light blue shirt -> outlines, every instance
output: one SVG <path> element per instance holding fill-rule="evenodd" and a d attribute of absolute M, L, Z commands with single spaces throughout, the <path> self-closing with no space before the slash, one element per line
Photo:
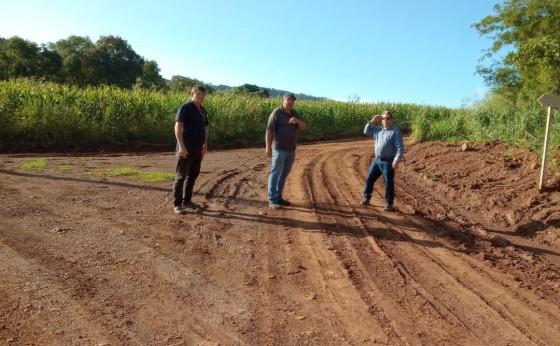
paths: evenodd
<path fill-rule="evenodd" d="M 381 126 L 372 126 L 369 121 L 364 128 L 364 135 L 373 136 L 374 140 L 374 153 L 376 158 L 383 158 L 394 157 L 394 162 L 402 161 L 404 152 L 404 144 L 402 135 L 399 129 L 393 126 L 385 129 Z"/>

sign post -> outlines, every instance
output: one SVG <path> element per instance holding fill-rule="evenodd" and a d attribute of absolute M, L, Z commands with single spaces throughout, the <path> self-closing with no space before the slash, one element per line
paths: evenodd
<path fill-rule="evenodd" d="M 542 191 L 545 172 L 546 170 L 546 164 L 550 125 L 552 114 L 552 108 L 555 107 L 560 108 L 560 96 L 544 95 L 537 100 L 541 105 L 548 107 L 546 127 L 545 138 L 544 143 L 543 154 L 542 158 L 541 171 L 539 183 L 539 190 Z"/>

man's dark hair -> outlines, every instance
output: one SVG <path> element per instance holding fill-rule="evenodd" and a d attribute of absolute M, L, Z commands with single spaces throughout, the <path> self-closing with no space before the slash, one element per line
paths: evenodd
<path fill-rule="evenodd" d="M 196 91 L 199 91 L 203 93 L 207 93 L 206 92 L 205 88 L 201 85 L 199 84 L 195 84 L 191 89 L 191 93 L 189 94 L 193 95 Z"/>

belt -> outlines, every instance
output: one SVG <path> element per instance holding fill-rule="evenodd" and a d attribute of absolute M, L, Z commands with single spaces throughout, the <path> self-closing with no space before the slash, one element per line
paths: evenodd
<path fill-rule="evenodd" d="M 377 157 L 375 158 L 381 161 L 391 162 L 394 161 L 394 157 Z"/>

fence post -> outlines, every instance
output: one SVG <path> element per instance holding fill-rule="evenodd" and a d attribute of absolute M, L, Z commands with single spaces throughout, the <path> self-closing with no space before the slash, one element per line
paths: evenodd
<path fill-rule="evenodd" d="M 547 153 L 548 149 L 549 135 L 550 124 L 552 116 L 552 107 L 560 107 L 560 96 L 544 95 L 537 100 L 541 105 L 548 107 L 546 127 L 545 138 L 544 143 L 542 160 L 540 177 L 539 182 L 539 190 L 542 191 L 546 169 Z"/>

